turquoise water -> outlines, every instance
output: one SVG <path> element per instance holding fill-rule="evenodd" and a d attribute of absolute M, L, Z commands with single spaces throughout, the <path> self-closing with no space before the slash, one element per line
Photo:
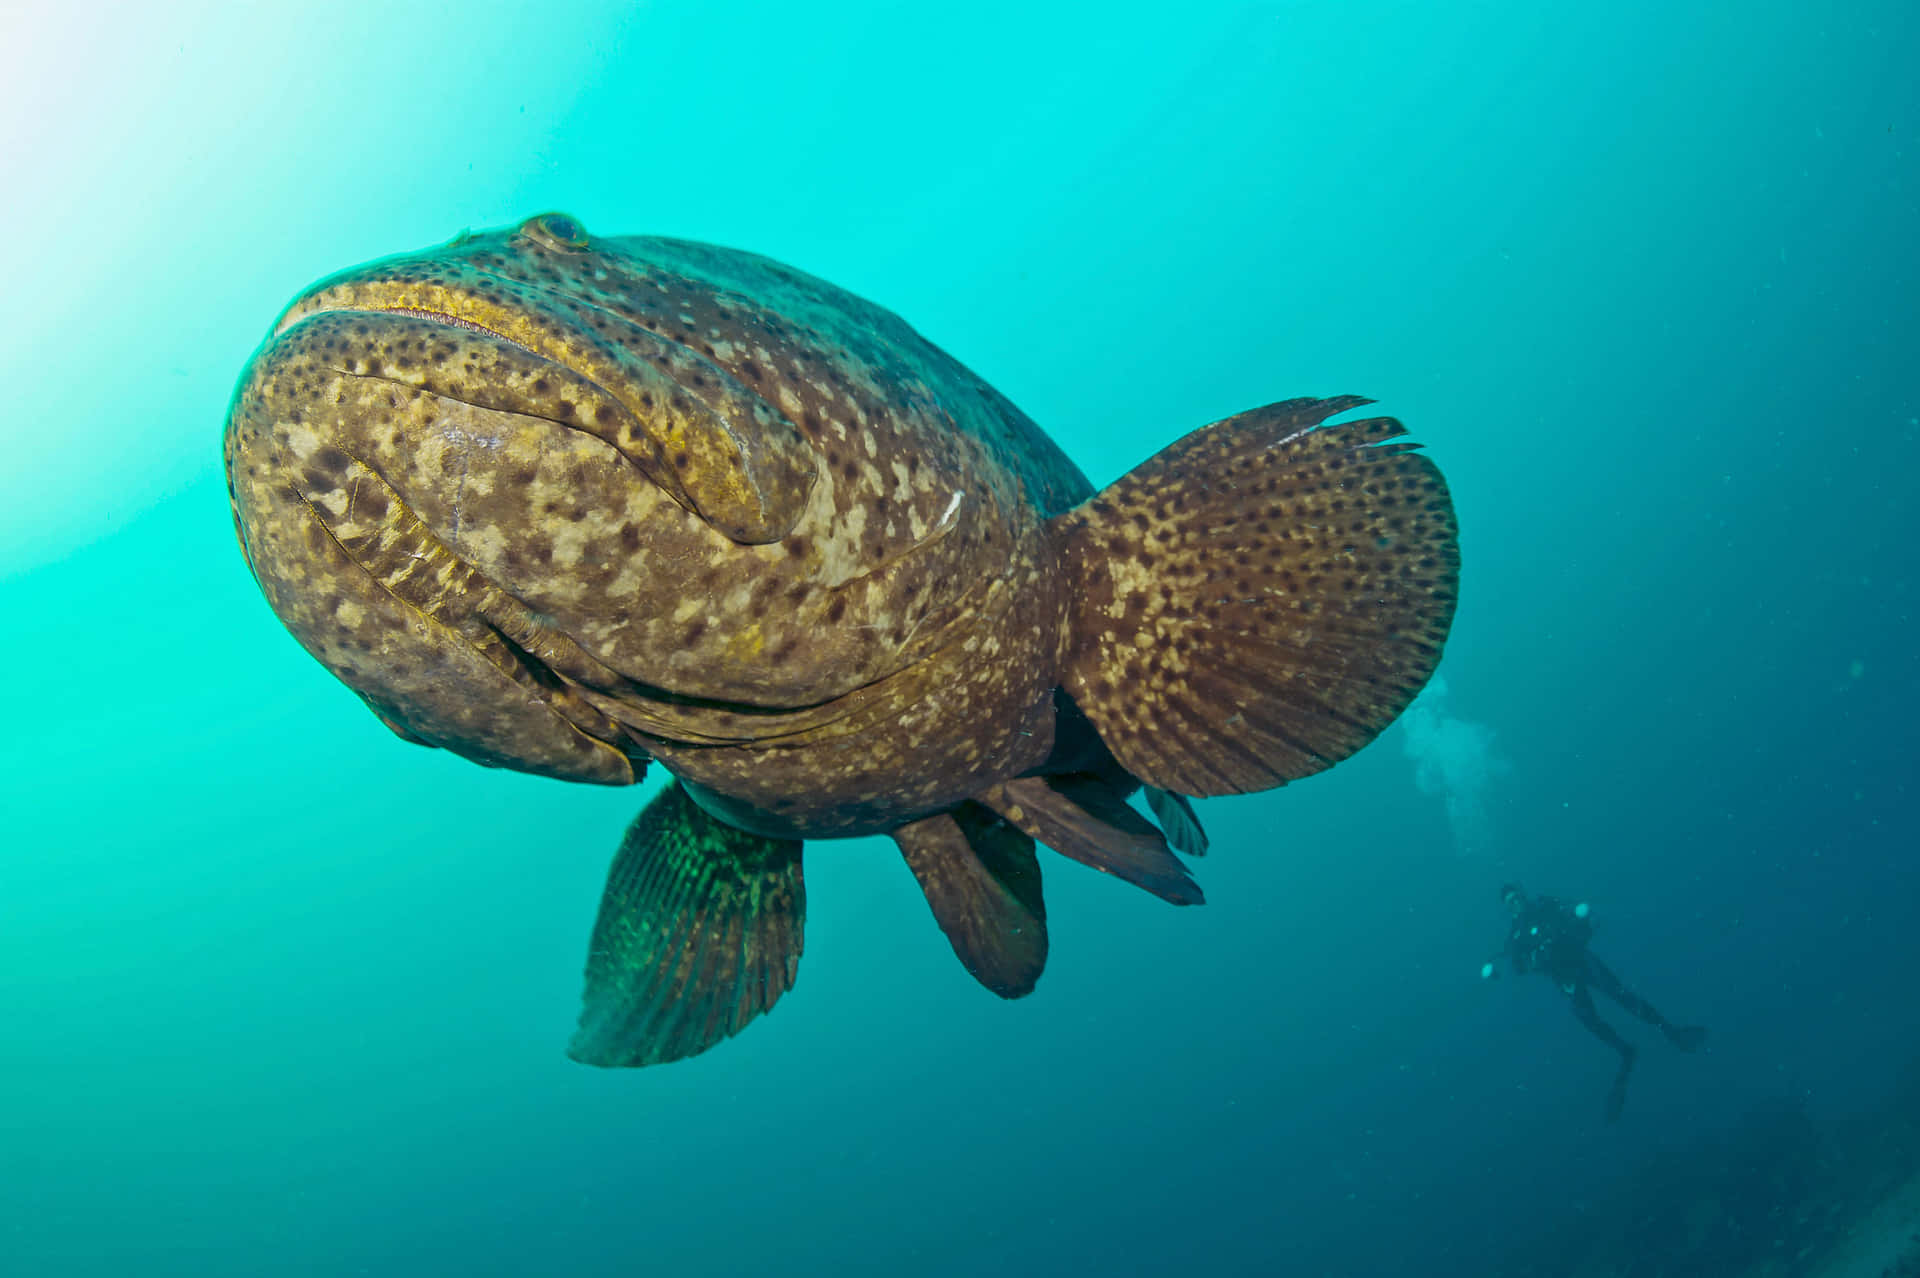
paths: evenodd
<path fill-rule="evenodd" d="M 0 473 L 0 594 L 13 656 L 0 747 L 9 830 L 0 869 L 0 1271 L 31 1275 L 1207 1273 L 1491 1274 L 1520 1243 L 1574 1236 L 1658 1167 L 1705 1158 L 1755 1109 L 1788 1101 L 1833 1124 L 1893 1102 L 1920 1059 L 1920 872 L 1913 788 L 1920 338 L 1920 11 L 1911 6 L 1380 4 L 1178 7 L 649 5 L 38 6 L 0 13 L 7 466 Z M 1002 1004 L 956 964 L 896 852 L 876 839 L 811 852 L 807 955 L 795 990 L 742 1036 L 693 1061 L 634 1073 L 586 1070 L 563 1057 L 606 859 L 644 796 L 494 772 L 396 741 L 278 627 L 237 554 L 218 461 L 232 382 L 281 306 L 325 272 L 553 207 L 599 231 L 679 234 L 768 253 L 893 308 L 1035 416 L 1101 485 L 1195 425 L 1284 396 L 1361 392 L 1403 418 L 1449 477 L 1462 522 L 1463 600 L 1439 679 L 1401 724 L 1336 770 L 1272 794 L 1206 802 L 1205 908 L 1182 911 L 1055 857 L 1045 862 L 1053 959 L 1034 997 Z M 1499 882 L 1594 902 L 1598 951 L 1665 1011 L 1712 1027 L 1711 1051 L 1687 1058 L 1616 1016 L 1646 1046 L 1622 1122 L 1598 1121 L 1611 1061 L 1540 982 L 1476 979 L 1504 931 Z"/>

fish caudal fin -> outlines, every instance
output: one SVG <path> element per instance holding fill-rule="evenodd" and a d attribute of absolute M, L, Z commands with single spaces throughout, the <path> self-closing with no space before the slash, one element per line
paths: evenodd
<path fill-rule="evenodd" d="M 976 804 L 966 803 L 950 813 L 942 813 L 899 827 L 892 834 L 959 960 L 982 985 L 1003 998 L 1018 998 L 1032 992 L 1046 964 L 1048 941 L 1040 873 L 1032 838 Z"/>
<path fill-rule="evenodd" d="M 802 949 L 805 901 L 800 842 L 748 834 L 718 820 L 701 809 L 676 782 L 653 799 L 630 826 L 612 865 L 591 940 L 580 1023 L 567 1054 L 586 1065 L 620 1067 L 658 1064 L 697 1054 L 730 1036 L 767 1009 L 793 984 Z"/>
<path fill-rule="evenodd" d="M 1202 904 L 1202 892 L 1170 849 L 1162 833 L 1126 803 L 1125 798 L 1104 779 L 1087 773 L 1057 776 L 1019 778 L 993 786 L 981 794 L 978 801 L 1004 818 L 1008 823 L 1061 854 L 1140 887 L 1176 905 Z"/>
<path fill-rule="evenodd" d="M 1324 769 L 1367 744 L 1408 705 L 1437 665 L 1454 611 L 1458 570 L 1457 523 L 1439 470 L 1405 441 L 1398 421 L 1378 418 L 1323 425 L 1327 418 L 1371 401 L 1343 398 L 1281 402 L 1224 419 L 1185 436 L 1055 523 L 1076 591 L 1064 687 L 1122 766 L 1149 786 L 1189 796 L 1263 790 Z"/>

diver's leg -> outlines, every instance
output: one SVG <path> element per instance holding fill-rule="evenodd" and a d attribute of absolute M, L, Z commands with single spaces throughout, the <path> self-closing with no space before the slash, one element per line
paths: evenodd
<path fill-rule="evenodd" d="M 1590 991 L 1585 981 L 1576 980 L 1562 985 L 1576 1016 L 1590 1031 L 1613 1047 L 1620 1055 L 1620 1063 L 1606 1101 L 1605 1118 L 1609 1124 L 1618 1118 L 1624 1106 L 1626 1085 L 1635 1061 L 1638 1050 L 1598 1016 Z"/>
<path fill-rule="evenodd" d="M 1613 1048 L 1624 1057 L 1630 1058 L 1634 1054 L 1635 1048 L 1607 1023 L 1599 1017 L 1589 987 L 1585 981 L 1578 980 L 1562 984 L 1576 1018 L 1592 1033 Z"/>
<path fill-rule="evenodd" d="M 1628 988 L 1600 959 L 1590 953 L 1586 957 L 1585 970 L 1588 984 L 1597 989 L 1635 1017 L 1665 1031 L 1672 1024 L 1646 1000 Z"/>
<path fill-rule="evenodd" d="M 1670 1021 L 1645 999 L 1631 990 L 1597 957 L 1588 952 L 1585 963 L 1586 981 L 1640 1020 L 1659 1028 L 1670 1041 L 1683 1050 L 1692 1051 L 1704 1042 L 1705 1032 L 1703 1027 L 1679 1026 Z"/>

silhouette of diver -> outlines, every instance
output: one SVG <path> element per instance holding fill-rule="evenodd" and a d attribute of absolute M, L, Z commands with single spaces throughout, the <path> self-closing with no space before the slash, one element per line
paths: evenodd
<path fill-rule="evenodd" d="M 1529 899 L 1517 884 L 1506 884 L 1500 894 L 1513 920 L 1503 949 L 1517 975 L 1537 971 L 1550 976 L 1569 1001 L 1575 1016 L 1589 1031 L 1620 1053 L 1620 1066 L 1608 1096 L 1605 1113 L 1608 1123 L 1618 1118 L 1624 1104 L 1626 1084 L 1638 1054 L 1635 1047 L 1598 1016 L 1592 992 L 1598 990 L 1635 1017 L 1660 1029 L 1678 1049 L 1690 1052 L 1700 1048 L 1706 1037 L 1705 1027 L 1676 1025 L 1628 987 L 1587 948 L 1593 931 L 1584 902 L 1570 908 L 1548 895 Z M 1482 978 L 1494 977 L 1495 965 L 1490 961 L 1481 968 Z"/>

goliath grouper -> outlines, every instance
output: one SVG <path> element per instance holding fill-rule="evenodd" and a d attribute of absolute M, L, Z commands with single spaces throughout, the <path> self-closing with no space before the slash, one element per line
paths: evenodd
<path fill-rule="evenodd" d="M 1032 991 L 1048 951 L 1036 842 L 1181 905 L 1202 899 L 1178 857 L 1206 846 L 1187 798 L 1264 790 L 1324 769 L 1368 743 L 1410 702 L 1438 662 L 1454 608 L 1458 562 L 1454 514 L 1441 476 L 1389 417 L 1329 422 L 1368 401 L 1355 397 L 1282 401 L 1193 431 L 1099 493 L 1028 416 L 888 311 L 762 256 L 677 239 L 594 237 L 558 214 L 346 271 L 309 288 L 281 317 L 242 375 L 224 438 L 233 512 L 245 556 L 269 604 L 296 639 L 399 736 L 489 765 L 575 781 L 630 785 L 656 760 L 673 776 L 625 833 L 593 929 L 575 1060 L 628 1067 L 692 1056 L 735 1033 L 791 987 L 803 943 L 802 840 L 890 834 L 964 966 L 1003 998 Z M 1126 802 L 1140 788 L 1162 831 Z"/>

